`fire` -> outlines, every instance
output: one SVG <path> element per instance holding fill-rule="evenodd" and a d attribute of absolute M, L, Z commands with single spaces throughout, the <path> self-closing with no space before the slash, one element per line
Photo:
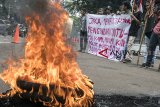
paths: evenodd
<path fill-rule="evenodd" d="M 59 4 L 54 2 L 50 2 L 48 6 L 47 10 L 43 18 L 42 15 L 35 12 L 33 12 L 31 16 L 26 16 L 26 21 L 29 27 L 29 29 L 26 40 L 25 50 L 25 54 L 24 59 L 20 59 L 20 60 L 9 65 L 7 70 L 4 70 L 0 77 L 3 81 L 9 84 L 14 93 L 19 93 L 21 96 L 23 93 L 27 93 L 31 95 L 36 93 L 40 96 L 44 96 L 50 99 L 49 101 L 45 101 L 39 98 L 37 100 L 36 98 L 32 99 L 36 102 L 42 102 L 46 106 L 55 106 L 62 107 L 60 106 L 71 107 L 87 107 L 92 105 L 93 101 L 93 84 L 89 78 L 83 74 L 76 61 L 76 55 L 70 46 L 65 43 L 64 30 L 64 24 L 68 17 L 67 13 L 63 10 Z M 25 87 L 21 87 L 21 85 L 26 85 L 28 89 Z M 34 88 L 38 85 L 38 90 Z"/>

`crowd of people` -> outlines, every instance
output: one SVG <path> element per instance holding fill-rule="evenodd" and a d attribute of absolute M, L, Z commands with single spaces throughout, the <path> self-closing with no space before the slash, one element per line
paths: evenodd
<path fill-rule="evenodd" d="M 123 2 L 119 9 L 115 12 L 114 13 L 111 6 L 107 6 L 106 8 L 99 8 L 97 12 L 98 15 L 112 15 L 117 14 L 115 15 L 125 14 L 129 14 L 131 17 L 131 26 L 129 32 L 128 38 L 127 40 L 127 44 L 125 49 L 125 53 L 122 62 L 125 63 L 132 62 L 132 54 L 131 49 L 137 36 L 138 36 L 138 30 L 139 30 L 142 23 L 143 18 L 142 13 L 139 9 L 138 6 L 139 6 L 138 3 L 134 2 L 132 8 L 130 4 L 130 3 L 126 1 L 127 2 Z M 149 17 L 148 20 L 146 27 L 145 34 L 145 43 L 147 48 L 146 52 L 147 54 L 146 56 L 148 57 L 145 57 L 143 62 L 142 67 L 152 67 L 154 64 L 154 60 L 155 50 L 157 45 L 160 45 L 160 3 L 159 3 L 155 5 L 155 6 L 153 14 L 148 16 Z M 87 44 L 87 37 L 86 18 L 87 9 L 82 9 L 81 14 L 81 22 L 80 41 L 80 52 L 85 52 Z M 146 9 L 148 8 L 149 4 L 146 3 Z M 147 16 L 147 13 L 146 16 L 144 17 L 144 21 Z"/>

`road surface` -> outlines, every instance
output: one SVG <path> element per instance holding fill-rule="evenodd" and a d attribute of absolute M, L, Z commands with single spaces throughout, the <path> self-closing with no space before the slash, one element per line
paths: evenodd
<path fill-rule="evenodd" d="M 158 64 L 158 60 L 156 60 L 156 64 L 154 68 L 150 69 L 141 68 L 135 64 L 136 62 L 137 57 L 135 57 L 133 63 L 131 64 L 125 64 L 120 62 L 116 62 L 112 61 L 99 57 L 86 53 L 79 53 L 78 52 L 77 61 L 84 74 L 90 77 L 90 78 L 94 83 L 94 88 L 95 94 L 106 95 L 116 94 L 125 95 L 143 96 L 144 95 L 155 96 L 159 96 L 160 94 L 160 72 L 157 72 Z M 3 65 L 2 63 L 8 59 L 9 58 L 15 59 L 16 61 L 19 57 L 23 56 L 24 48 L 24 43 L 17 44 L 9 43 L 0 43 L 0 61 L 1 65 L 0 68 L 0 72 L 2 72 Z M 9 87 L 1 81 L 0 82 L 0 92 L 5 92 Z"/>

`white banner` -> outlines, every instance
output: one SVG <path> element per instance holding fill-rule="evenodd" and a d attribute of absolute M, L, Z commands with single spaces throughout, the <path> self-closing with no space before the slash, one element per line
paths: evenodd
<path fill-rule="evenodd" d="M 125 47 L 126 47 L 129 29 L 131 24 L 131 19 L 130 15 L 112 15 L 114 16 L 108 15 L 100 15 L 88 14 L 87 17 L 87 23 L 88 41 L 88 53 L 95 55 L 100 56 L 107 58 L 111 60 L 119 61 L 123 59 Z"/>

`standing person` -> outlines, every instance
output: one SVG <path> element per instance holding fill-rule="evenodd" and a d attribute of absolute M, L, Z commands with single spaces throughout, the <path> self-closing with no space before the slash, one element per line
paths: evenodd
<path fill-rule="evenodd" d="M 80 20 L 81 24 L 80 37 L 80 48 L 79 52 L 85 52 L 87 45 L 87 32 L 86 19 L 86 9 L 82 9 L 81 12 L 81 16 Z"/>
<path fill-rule="evenodd" d="M 97 12 L 98 15 L 103 15 L 104 13 L 104 8 L 99 8 Z"/>
<path fill-rule="evenodd" d="M 121 12 L 118 14 L 124 14 L 125 13 L 124 9 L 124 5 L 123 7 L 124 3 L 123 5 L 120 5 L 118 10 Z M 130 9 L 130 5 L 128 9 L 129 10 Z"/>
<path fill-rule="evenodd" d="M 104 15 L 111 15 L 112 11 L 112 7 L 111 6 L 107 6 L 104 10 Z"/>
<path fill-rule="evenodd" d="M 144 60 L 142 64 L 142 67 L 145 67 L 147 61 L 147 57 L 149 46 L 150 39 L 153 31 L 153 29 L 155 25 L 156 18 L 154 14 L 148 15 L 150 14 L 146 14 L 145 18 L 146 17 L 149 17 L 147 23 L 145 33 L 145 38 L 146 52 L 144 56 Z M 150 2 L 146 2 L 146 10 L 148 10 L 150 4 L 148 3 Z M 152 60 L 151 66 L 155 65 L 154 64 L 155 56 Z"/>
<path fill-rule="evenodd" d="M 157 22 L 155 27 L 153 28 L 153 32 L 151 37 L 150 40 L 148 52 L 147 61 L 144 67 L 151 67 L 152 63 L 152 60 L 155 54 L 156 46 L 159 45 L 160 47 L 160 5 L 156 7 L 158 8 L 155 9 L 155 13 L 157 18 Z"/>
<path fill-rule="evenodd" d="M 138 36 L 138 31 L 140 27 L 141 23 L 142 15 L 141 11 L 139 11 L 137 3 L 134 3 L 133 6 L 133 13 L 131 13 L 132 23 L 131 21 L 131 26 L 129 32 L 128 42 L 127 47 L 127 51 L 126 56 L 123 62 L 125 63 L 126 62 L 131 62 L 132 60 L 132 54 L 131 49 L 134 43 L 135 38 Z"/>
<path fill-rule="evenodd" d="M 130 12 L 131 7 L 129 2 L 125 1 L 124 1 L 120 7 L 120 11 L 122 11 L 119 13 L 124 14 L 130 15 L 131 11 Z M 126 42 L 125 48 L 123 53 L 123 57 L 122 62 L 124 62 L 125 56 L 126 58 L 127 48 L 127 44 Z"/>
<path fill-rule="evenodd" d="M 132 12 L 130 10 L 131 8 L 130 3 L 126 1 L 125 0 L 122 4 L 121 8 L 120 6 L 121 12 L 121 14 L 128 14 L 128 15 Z"/>

